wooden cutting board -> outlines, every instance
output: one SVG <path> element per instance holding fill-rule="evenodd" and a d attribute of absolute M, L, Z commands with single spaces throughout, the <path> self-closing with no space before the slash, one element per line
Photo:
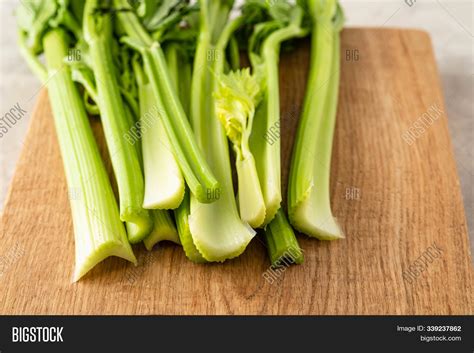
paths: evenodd
<path fill-rule="evenodd" d="M 40 95 L 4 210 L 0 240 L 0 314 L 473 314 L 473 275 L 464 211 L 438 74 L 429 37 L 425 32 L 410 30 L 373 29 L 347 29 L 342 34 L 341 79 L 338 116 L 331 170 L 333 210 L 347 235 L 345 241 L 323 242 L 303 236 L 299 237 L 306 259 L 304 265 L 291 267 L 272 275 L 274 283 L 265 280 L 269 265 L 264 244 L 256 237 L 241 257 L 223 264 L 197 265 L 187 261 L 180 247 L 164 243 L 148 254 L 141 245 L 134 247 L 141 263 L 138 267 L 116 258 L 106 260 L 78 283 L 71 283 L 74 264 L 74 245 L 67 190 L 46 90 Z M 283 55 L 281 62 L 281 80 L 283 178 L 286 182 L 293 138 L 305 89 L 309 54 L 306 41 L 293 53 Z M 425 113 L 433 113 L 434 106 L 440 111 L 420 135 L 410 144 L 401 136 Z M 99 124 L 94 122 L 94 126 L 104 151 Z M 415 267 L 416 274 L 408 275 L 406 271 Z"/>

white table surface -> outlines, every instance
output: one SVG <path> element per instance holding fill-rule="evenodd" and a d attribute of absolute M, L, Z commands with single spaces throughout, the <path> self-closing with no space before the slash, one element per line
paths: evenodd
<path fill-rule="evenodd" d="M 471 242 L 471 249 L 474 249 L 474 235 L 472 231 L 474 224 L 474 174 L 473 81 L 473 2 L 448 0 L 430 1 L 419 0 L 381 1 L 367 1 L 347 0 L 342 2 L 347 18 L 347 26 L 368 26 L 403 27 L 424 29 L 431 34 L 445 95 L 449 119 L 449 123 L 461 184 Z M 0 140 L 0 212 L 2 207 L 25 136 L 29 120 L 40 86 L 38 80 L 30 73 L 18 51 L 16 43 L 16 27 L 13 12 L 20 0 L 0 0 L 0 110 L 2 116 L 18 102 L 22 108 L 27 110 L 27 114 L 4 136 Z"/>

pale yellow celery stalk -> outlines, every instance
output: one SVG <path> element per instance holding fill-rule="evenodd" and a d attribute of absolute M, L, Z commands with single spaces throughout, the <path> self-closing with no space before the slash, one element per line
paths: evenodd
<path fill-rule="evenodd" d="M 178 164 L 174 156 L 172 146 L 163 124 L 162 117 L 164 110 L 159 101 L 154 99 L 154 92 L 139 64 L 134 64 L 135 73 L 138 78 L 140 109 L 140 115 L 143 159 L 145 182 L 145 193 L 143 206 L 148 209 L 176 209 L 181 203 L 184 197 L 185 188 L 184 179 Z"/>
<path fill-rule="evenodd" d="M 154 94 L 139 63 L 135 60 L 134 65 L 134 71 L 137 79 L 142 139 L 143 156 L 145 169 L 145 204 L 147 201 L 147 190 L 152 200 L 162 199 L 166 201 L 167 206 L 178 207 L 184 196 L 184 182 L 178 166 L 171 151 L 170 143 L 163 126 L 159 115 L 160 111 L 154 99 Z M 162 209 L 150 210 L 154 225 L 152 231 L 143 241 L 147 250 L 152 250 L 153 246 L 158 243 L 165 240 L 180 243 L 177 231 L 171 216 L 168 211 Z M 151 184 L 153 189 L 149 190 Z"/>

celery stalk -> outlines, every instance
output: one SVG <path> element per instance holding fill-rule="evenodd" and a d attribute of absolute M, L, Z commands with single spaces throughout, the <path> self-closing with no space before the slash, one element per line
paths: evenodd
<path fill-rule="evenodd" d="M 239 47 L 237 39 L 236 39 L 234 35 L 230 40 L 229 43 L 229 47 L 228 52 L 229 62 L 231 70 L 236 70 L 240 69 L 240 54 Z"/>
<path fill-rule="evenodd" d="M 203 258 L 201 254 L 196 247 L 194 243 L 190 228 L 189 222 L 190 208 L 190 195 L 189 190 L 187 190 L 184 199 L 179 208 L 174 211 L 175 218 L 176 222 L 181 245 L 182 245 L 186 255 L 189 260 L 196 263 L 206 263 L 207 261 Z"/>
<path fill-rule="evenodd" d="M 144 207 L 150 209 L 175 209 L 179 206 L 183 199 L 185 190 L 184 180 L 178 164 L 173 153 L 173 148 L 165 130 L 161 116 L 164 110 L 163 106 L 160 106 L 161 101 L 155 101 L 152 87 L 139 66 L 135 64 L 135 71 L 140 79 L 138 79 L 141 122 L 142 145 L 145 180 L 145 190 Z"/>
<path fill-rule="evenodd" d="M 138 62 L 134 62 L 134 66 L 138 87 L 138 92 L 141 121 L 142 144 L 145 174 L 145 206 L 147 203 L 147 199 L 155 201 L 160 200 L 162 205 L 172 208 L 178 207 L 184 196 L 184 182 L 178 166 L 171 151 L 171 146 L 158 115 L 161 109 L 157 108 L 154 103 L 154 97 L 153 92 Z M 154 224 L 152 232 L 143 241 L 147 250 L 151 250 L 155 244 L 164 240 L 180 243 L 176 228 L 168 211 L 160 209 L 150 211 Z"/>
<path fill-rule="evenodd" d="M 171 43 L 164 49 L 173 86 L 178 93 L 184 109 L 189 114 L 191 79 L 191 66 L 187 59 L 180 52 L 177 43 Z M 193 262 L 198 263 L 204 263 L 208 262 L 202 256 L 194 244 L 189 225 L 190 203 L 190 193 L 188 188 L 186 188 L 184 199 L 178 208 L 174 210 L 174 214 L 178 231 L 180 242 L 188 259 Z"/>
<path fill-rule="evenodd" d="M 70 70 L 62 61 L 67 56 L 68 48 L 64 30 L 56 29 L 48 32 L 44 37 L 43 42 L 47 65 L 47 76 L 46 80 L 62 157 L 69 190 L 79 191 L 80 195 L 70 199 L 74 227 L 76 256 L 76 265 L 74 273 L 74 281 L 78 280 L 97 264 L 109 256 L 116 256 L 121 257 L 136 264 L 137 261 L 128 242 L 124 227 L 120 219 L 117 204 L 108 177 L 92 132 L 82 100 L 71 78 Z"/>
<path fill-rule="evenodd" d="M 186 115 L 189 116 L 190 106 L 189 99 L 190 95 L 192 71 L 192 66 L 190 60 L 185 55 L 181 53 L 178 43 L 170 43 L 165 49 L 165 54 L 169 69 L 170 77 L 177 92 Z"/>
<path fill-rule="evenodd" d="M 128 127 L 128 131 L 132 131 L 130 130 L 135 127 L 136 129 L 136 121 L 133 113 L 128 105 L 124 105 L 126 116 Z M 141 141 L 137 140 L 134 144 L 134 145 L 139 161 L 141 167 L 143 165 L 142 146 Z"/>
<path fill-rule="evenodd" d="M 19 38 L 19 44 L 20 52 L 23 56 L 31 70 L 40 80 L 44 82 L 47 78 L 47 72 L 43 65 L 40 61 L 37 56 L 31 53 L 27 45 L 27 41 L 26 34 L 22 31 L 20 31 L 18 36 Z"/>
<path fill-rule="evenodd" d="M 164 52 L 168 67 L 171 82 L 176 92 L 179 93 L 180 82 L 179 81 L 180 70 L 182 69 L 178 52 L 178 47 L 176 43 L 171 43 L 164 48 Z M 180 96 L 181 104 L 185 107 L 183 101 Z"/>
<path fill-rule="evenodd" d="M 282 209 L 280 209 L 275 216 L 275 218 L 265 228 L 265 238 L 270 259 L 272 266 L 276 266 L 287 265 L 293 263 L 300 264 L 304 262 L 304 257 L 301 248 L 300 248 L 293 230 L 289 224 Z"/>
<path fill-rule="evenodd" d="M 191 80 L 191 65 L 180 53 L 176 43 L 171 43 L 165 50 L 168 65 L 173 85 L 180 95 L 180 100 L 184 108 L 189 112 Z M 208 262 L 202 256 L 195 246 L 191 233 L 189 225 L 190 203 L 190 193 L 188 188 L 186 188 L 184 199 L 178 208 L 174 210 L 174 214 L 178 231 L 180 242 L 188 259 L 193 262 L 198 263 L 204 263 Z"/>
<path fill-rule="evenodd" d="M 141 53 L 144 61 L 145 70 L 153 90 L 157 104 L 164 107 L 162 119 L 166 132 L 173 146 L 173 152 L 191 192 L 202 202 L 206 203 L 213 202 L 214 198 L 208 196 L 219 192 L 219 184 L 210 169 L 202 152 L 195 141 L 191 127 L 181 104 L 172 83 L 163 51 L 159 43 L 148 34 L 127 0 L 114 0 L 115 7 L 122 9 L 118 14 L 118 18 L 127 35 L 122 40 Z"/>
<path fill-rule="evenodd" d="M 250 57 L 255 71 L 261 70 L 266 89 L 254 120 L 253 132 L 250 138 L 250 146 L 255 158 L 258 174 L 261 184 L 266 210 L 264 225 L 268 224 L 274 217 L 280 206 L 282 200 L 281 185 L 280 140 L 279 138 L 270 143 L 263 138 L 272 129 L 279 128 L 280 120 L 279 77 L 278 71 L 279 55 L 281 43 L 289 39 L 306 35 L 306 30 L 301 27 L 303 16 L 301 8 L 295 7 L 291 16 L 291 20 L 288 25 L 273 32 L 264 40 L 260 53 L 252 53 Z"/>
<path fill-rule="evenodd" d="M 152 230 L 153 222 L 148 211 L 142 208 L 144 197 L 144 182 L 138 155 L 135 147 L 123 137 L 128 133 L 129 126 L 123 101 L 121 95 L 117 78 L 115 74 L 111 47 L 112 37 L 112 24 L 110 14 L 106 13 L 101 15 L 94 13 L 99 4 L 99 0 L 87 0 L 85 5 L 84 30 L 84 37 L 89 46 L 92 66 L 96 80 L 98 104 L 101 114 L 103 128 L 119 190 L 120 213 L 122 221 L 127 223 L 128 236 L 130 243 L 137 243 L 144 239 Z"/>
<path fill-rule="evenodd" d="M 247 224 L 240 219 L 237 208 L 233 188 L 227 140 L 223 129 L 216 116 L 212 94 L 217 86 L 213 76 L 222 73 L 224 64 L 223 54 L 236 23 L 232 21 L 226 24 L 230 10 L 232 6 L 232 1 L 202 0 L 200 4 L 201 17 L 200 30 L 195 58 L 192 85 L 191 108 L 191 115 L 192 123 L 196 137 L 205 155 L 221 186 L 221 193 L 212 195 L 217 200 L 211 204 L 203 204 L 195 197 L 191 197 L 191 212 L 189 218 L 189 224 L 195 246 L 207 261 L 221 261 L 238 256 L 243 252 L 255 233 Z M 209 57 L 215 60 L 209 62 Z"/>
<path fill-rule="evenodd" d="M 332 214 L 330 203 L 330 172 L 332 145 L 337 106 L 340 64 L 340 45 L 339 32 L 342 26 L 343 15 L 335 0 L 325 0 L 324 2 L 308 1 L 313 23 L 311 65 L 305 101 L 296 137 L 290 174 L 288 194 L 288 207 L 290 221 L 295 228 L 310 236 L 325 240 L 339 239 L 344 237 L 342 230 Z"/>
<path fill-rule="evenodd" d="M 240 218 L 254 228 L 261 226 L 265 218 L 266 208 L 253 155 L 249 147 L 249 140 L 252 130 L 255 108 L 259 101 L 261 90 L 258 79 L 250 73 L 249 68 L 238 71 L 233 71 L 225 75 L 216 75 L 217 87 L 214 93 L 216 114 L 222 124 L 229 139 L 233 144 L 236 155 L 236 167 L 238 178 Z"/>
<path fill-rule="evenodd" d="M 177 230 L 173 221 L 168 211 L 160 210 L 155 210 L 151 212 L 154 223 L 154 226 L 152 231 L 148 237 L 143 240 L 144 244 L 147 250 L 151 251 L 154 245 L 162 241 L 170 241 L 180 245 L 180 241 Z"/>

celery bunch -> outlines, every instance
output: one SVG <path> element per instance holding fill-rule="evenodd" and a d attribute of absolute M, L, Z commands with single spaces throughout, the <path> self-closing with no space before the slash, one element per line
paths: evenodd
<path fill-rule="evenodd" d="M 255 228 L 262 228 L 272 266 L 303 262 L 303 255 L 290 224 L 306 234 L 324 239 L 341 239 L 342 233 L 331 212 L 329 198 L 329 173 L 330 157 L 336 111 L 339 74 L 339 34 L 343 21 L 342 10 L 335 0 L 268 1 L 264 0 L 246 0 L 237 15 L 233 16 L 234 0 L 199 0 L 196 4 L 186 0 L 148 1 L 108 0 L 32 0 L 21 4 L 17 12 L 21 50 L 30 67 L 48 87 L 58 137 L 69 187 L 80 191 L 80 197 L 71 200 L 76 249 L 76 281 L 104 258 L 115 255 L 137 263 L 130 244 L 142 243 L 149 251 L 160 241 L 170 241 L 182 246 L 187 257 L 195 263 L 220 262 L 240 255 L 256 234 Z M 292 40 L 303 37 L 312 32 L 312 57 L 306 97 L 293 153 L 287 202 L 289 223 L 282 207 L 280 141 L 265 141 L 266 133 L 280 126 L 279 54 Z M 87 114 L 100 116 L 118 190 L 118 203 L 115 198 L 88 121 Z M 240 68 L 240 51 L 246 47 L 251 67 Z M 234 190 L 229 142 L 235 156 L 236 186 Z M 46 66 L 38 57 L 45 53 Z"/>
<path fill-rule="evenodd" d="M 144 25 L 127 0 L 114 0 L 115 7 L 120 9 L 117 16 L 125 35 L 120 39 L 139 52 L 143 60 L 146 74 L 154 93 L 154 97 L 158 106 L 163 108 L 160 117 L 167 134 L 173 145 L 173 153 L 180 167 L 188 186 L 193 194 L 200 202 L 209 203 L 214 201 L 210 195 L 219 191 L 219 184 L 207 163 L 193 136 L 192 130 L 182 105 L 175 91 L 168 69 L 164 53 L 159 41 L 161 37 L 157 34 L 157 40 L 147 31 Z"/>
<path fill-rule="evenodd" d="M 303 12 L 301 7 L 284 2 L 271 3 L 260 1 L 247 1 L 242 10 L 246 22 L 241 31 L 251 31 L 248 47 L 253 73 L 248 69 L 217 75 L 219 84 L 214 94 L 217 114 L 225 129 L 227 135 L 233 144 L 236 155 L 236 166 L 238 178 L 240 212 L 241 218 L 253 227 L 264 227 L 269 253 L 273 264 L 277 264 L 288 250 L 290 246 L 301 252 L 293 232 L 280 208 L 281 199 L 280 141 L 269 144 L 264 138 L 266 132 L 280 124 L 278 61 L 281 44 L 287 40 L 306 35 L 307 31 L 303 24 Z"/>

